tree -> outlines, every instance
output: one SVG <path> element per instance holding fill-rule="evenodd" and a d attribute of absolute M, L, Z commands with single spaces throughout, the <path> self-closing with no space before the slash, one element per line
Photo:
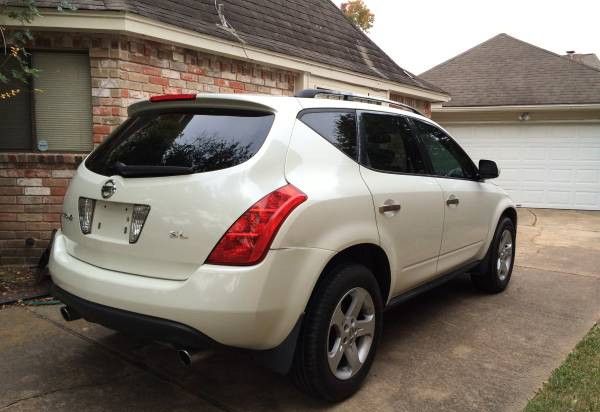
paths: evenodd
<path fill-rule="evenodd" d="M 31 66 L 27 45 L 33 40 L 33 36 L 30 30 L 25 27 L 25 24 L 31 23 L 40 13 L 35 0 L 26 0 L 14 1 L 0 0 L 0 17 L 6 17 L 21 25 L 10 29 L 0 24 L 0 100 L 8 99 L 17 95 L 22 91 L 18 88 L 5 89 L 4 85 L 15 80 L 20 83 L 27 84 L 31 78 L 36 77 L 39 71 Z M 75 9 L 70 0 L 57 0 L 56 5 L 57 10 L 61 11 L 66 8 L 73 10 Z"/>
<path fill-rule="evenodd" d="M 375 16 L 370 10 L 364 3 L 363 0 L 350 0 L 341 4 L 341 9 L 347 19 L 363 30 L 363 31 L 368 32 L 370 28 L 372 28 L 375 20 Z"/>

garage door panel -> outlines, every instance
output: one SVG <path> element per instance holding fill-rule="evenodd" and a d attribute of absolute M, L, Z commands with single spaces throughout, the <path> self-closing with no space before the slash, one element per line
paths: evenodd
<path fill-rule="evenodd" d="M 482 158 L 496 160 L 502 173 L 496 182 L 504 187 L 518 204 L 531 207 L 574 208 L 600 210 L 600 124 L 578 125 L 568 124 L 520 125 L 481 125 L 465 126 L 449 126 L 448 130 L 461 144 L 476 163 Z"/>

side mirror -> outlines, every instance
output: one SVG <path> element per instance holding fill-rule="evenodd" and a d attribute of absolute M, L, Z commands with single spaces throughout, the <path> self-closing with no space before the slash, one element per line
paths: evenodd
<path fill-rule="evenodd" d="M 479 174 L 481 179 L 491 179 L 499 177 L 499 171 L 497 165 L 494 161 L 482 159 L 479 162 Z"/>

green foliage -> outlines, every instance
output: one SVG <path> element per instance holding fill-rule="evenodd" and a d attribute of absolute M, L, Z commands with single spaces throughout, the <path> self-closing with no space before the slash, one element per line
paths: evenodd
<path fill-rule="evenodd" d="M 375 16 L 364 3 L 363 0 L 350 0 L 341 4 L 341 9 L 344 14 L 347 18 L 349 20 L 364 31 L 368 32 L 373 25 L 375 20 Z"/>
<path fill-rule="evenodd" d="M 31 23 L 36 17 L 40 16 L 40 12 L 36 4 L 36 0 L 23 0 L 11 2 L 4 0 L 0 0 L 0 17 L 7 17 L 16 23 L 10 27 L 0 25 L 0 99 L 12 97 L 20 91 L 16 89 L 2 92 L 1 85 L 13 80 L 26 84 L 34 77 L 38 75 L 38 70 L 31 66 L 30 58 L 30 54 L 27 50 L 27 45 L 33 40 L 33 36 L 31 32 L 25 25 Z M 57 0 L 56 10 L 62 11 L 66 9 L 76 10 L 70 0 Z"/>
<path fill-rule="evenodd" d="M 569 355 L 563 365 L 554 371 L 549 380 L 530 402 L 525 409 L 525 412 L 551 412 L 600 411 L 600 326 L 596 325 L 576 347 L 574 351 Z"/>

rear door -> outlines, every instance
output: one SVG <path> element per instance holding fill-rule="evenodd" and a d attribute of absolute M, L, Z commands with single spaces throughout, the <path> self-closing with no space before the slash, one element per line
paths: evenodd
<path fill-rule="evenodd" d="M 74 257 L 100 267 L 121 272 L 170 279 L 185 279 L 204 262 L 215 245 L 231 225 L 253 204 L 272 191 L 286 184 L 284 176 L 285 155 L 294 117 L 261 109 L 189 107 L 183 110 L 174 102 L 171 106 L 160 105 L 160 109 L 143 111 L 133 117 L 88 158 L 73 180 L 65 199 L 64 214 L 71 219 L 63 219 L 63 231 L 67 238 L 67 250 Z M 81 217 L 91 213 L 88 233 L 84 233 Z M 278 131 L 271 137 L 270 130 Z"/>
<path fill-rule="evenodd" d="M 392 261 L 393 273 L 392 294 L 398 294 L 434 277 L 442 234 L 443 220 L 442 193 L 439 185 L 434 177 L 426 176 L 426 166 L 419 150 L 412 126 L 406 117 L 392 114 L 363 111 L 359 113 L 360 132 L 361 174 L 372 194 L 381 243 Z"/>
<path fill-rule="evenodd" d="M 494 205 L 495 199 L 486 190 L 485 183 L 478 179 L 478 172 L 472 161 L 454 140 L 439 128 L 431 124 L 414 119 L 415 124 L 432 172 L 443 191 L 444 228 L 438 268 L 439 273 L 447 272 L 472 260 L 479 251 L 488 233 L 491 216 L 495 209 Z"/>

